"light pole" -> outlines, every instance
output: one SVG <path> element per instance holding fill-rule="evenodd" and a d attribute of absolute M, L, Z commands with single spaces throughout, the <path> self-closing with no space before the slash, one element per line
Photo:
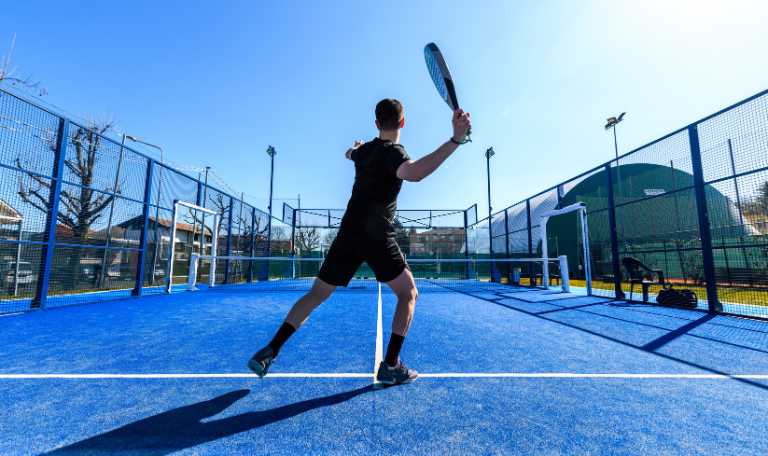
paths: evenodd
<path fill-rule="evenodd" d="M 612 129 L 613 131 L 615 151 L 615 157 L 617 160 L 619 155 L 618 152 L 616 127 L 623 119 L 627 112 L 623 112 L 617 117 L 609 117 L 606 121 L 605 127 L 604 125 L 605 130 Z"/>
<path fill-rule="evenodd" d="M 612 129 L 614 139 L 616 178 L 615 184 L 616 192 L 612 187 L 608 191 L 613 195 L 612 199 L 614 207 L 610 209 L 611 214 L 610 219 L 611 228 L 612 250 L 611 254 L 614 258 L 614 274 L 621 282 L 621 271 L 618 265 L 618 234 L 616 231 L 616 225 L 615 207 L 617 199 L 622 198 L 621 191 L 621 178 L 620 174 L 618 146 L 616 129 L 618 124 L 624 119 L 626 112 L 622 112 L 618 117 L 610 117 L 606 119 L 605 130 Z M 616 289 L 616 297 L 620 299 L 624 299 L 624 294 L 620 285 L 617 282 Z M 612 177 L 612 173 L 611 166 L 608 166 L 609 177 Z M 622 225 L 622 233 L 624 232 L 623 223 Z M 677 203 L 677 198 L 674 202 Z"/>
<path fill-rule="evenodd" d="M 487 182 L 488 202 L 488 206 L 489 244 L 489 257 L 493 259 L 492 236 L 492 216 L 491 187 L 490 164 L 490 160 L 495 154 L 493 147 L 489 147 L 485 152 L 487 168 Z M 491 278 L 493 279 L 493 273 Z"/>
<path fill-rule="evenodd" d="M 160 198 L 162 186 L 162 171 L 163 167 L 162 166 L 158 168 L 158 181 L 156 201 L 155 228 L 155 248 L 153 254 L 152 273 L 151 271 L 152 283 L 153 285 L 155 281 L 157 257 L 159 250 L 160 241 L 158 238 L 159 216 L 159 212 Z M 122 150 L 126 140 L 144 145 L 156 149 L 160 152 L 160 162 L 164 163 L 164 150 L 161 146 L 149 143 L 134 136 L 125 134 L 122 135 L 121 152 L 121 159 L 122 157 Z"/>
<path fill-rule="evenodd" d="M 269 195 L 268 212 L 269 216 L 268 225 L 267 242 L 267 246 L 268 256 L 271 252 L 271 242 L 272 220 L 273 191 L 274 177 L 274 158 L 276 154 L 275 148 L 270 144 L 265 152 L 270 156 L 270 184 Z"/>

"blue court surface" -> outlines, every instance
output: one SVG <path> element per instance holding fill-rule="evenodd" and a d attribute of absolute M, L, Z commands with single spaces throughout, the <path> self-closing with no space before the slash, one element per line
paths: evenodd
<path fill-rule="evenodd" d="M 286 345 L 269 375 L 261 380 L 250 375 L 244 364 L 255 350 L 268 341 L 301 291 L 259 291 L 257 286 L 233 286 L 56 309 L 0 318 L 0 455 L 15 454 L 633 454 L 768 454 L 768 323 L 698 312 L 633 304 L 601 298 L 502 286 L 437 291 L 424 284 L 402 358 L 423 375 L 414 384 L 374 390 L 373 367 L 387 341 L 396 299 L 385 289 L 380 296 L 376 286 L 338 292 L 319 308 Z"/>

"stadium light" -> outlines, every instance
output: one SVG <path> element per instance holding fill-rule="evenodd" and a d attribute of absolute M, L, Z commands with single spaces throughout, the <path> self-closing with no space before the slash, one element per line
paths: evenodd
<path fill-rule="evenodd" d="M 619 155 L 618 152 L 616 127 L 624 118 L 627 112 L 623 112 L 617 117 L 609 117 L 606 121 L 605 127 L 604 125 L 605 130 L 612 129 L 614 138 L 615 154 L 617 160 Z"/>

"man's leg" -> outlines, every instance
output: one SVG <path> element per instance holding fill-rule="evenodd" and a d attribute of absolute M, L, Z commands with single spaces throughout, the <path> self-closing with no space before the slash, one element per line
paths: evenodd
<path fill-rule="evenodd" d="M 392 329 L 392 334 L 387 348 L 387 352 L 384 361 L 391 367 L 397 366 L 399 359 L 399 354 L 403 343 L 412 322 L 418 293 L 411 271 L 406 268 L 398 277 L 387 283 L 397 297 L 397 305 L 393 320 Z"/>
<path fill-rule="evenodd" d="M 418 378 L 418 372 L 407 367 L 399 358 L 399 354 L 413 318 L 418 293 L 410 270 L 406 268 L 393 280 L 387 283 L 396 295 L 398 300 L 392 327 L 392 333 L 384 359 L 379 367 L 376 378 L 380 385 L 393 385 L 409 383 Z"/>
<path fill-rule="evenodd" d="M 290 324 L 293 328 L 297 329 L 304 323 L 311 313 L 335 291 L 336 287 L 325 282 L 321 278 L 316 278 L 310 291 L 297 301 L 289 312 L 284 322 Z"/>
<path fill-rule="evenodd" d="M 261 377 L 266 374 L 271 364 L 277 356 L 283 345 L 307 319 L 312 312 L 334 292 L 336 286 L 329 284 L 318 278 L 316 278 L 310 291 L 300 298 L 292 307 L 283 323 L 267 346 L 258 351 L 251 359 L 248 364 L 251 369 Z"/>

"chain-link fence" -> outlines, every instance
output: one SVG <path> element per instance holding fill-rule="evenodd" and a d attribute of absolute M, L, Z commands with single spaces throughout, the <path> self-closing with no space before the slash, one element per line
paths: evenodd
<path fill-rule="evenodd" d="M 551 188 L 480 221 L 469 229 L 477 234 L 473 248 L 476 253 L 498 258 L 536 256 L 542 253 L 538 225 L 544 211 L 584 202 L 588 211 L 591 261 L 596 294 L 611 297 L 625 297 L 631 293 L 639 300 L 645 286 L 651 299 L 662 288 L 657 272 L 629 270 L 625 264 L 628 258 L 636 259 L 653 271 L 661 271 L 666 284 L 695 291 L 701 309 L 768 318 L 768 91 L 765 91 L 674 132 L 568 181 Z M 582 241 L 577 217 L 571 213 L 549 220 L 547 244 L 550 256 L 568 255 L 573 285 L 584 280 L 584 266 L 581 261 Z"/>
<path fill-rule="evenodd" d="M 186 281 L 192 252 L 209 253 L 212 238 L 218 234 L 218 255 L 323 257 L 334 239 L 344 213 L 342 209 L 297 209 L 285 204 L 282 218 L 274 218 L 241 200 L 206 183 L 202 176 L 189 176 L 105 136 L 98 128 L 74 122 L 0 89 L 0 314 L 160 292 L 166 281 L 170 241 L 176 243 L 172 282 Z M 393 224 L 401 247 L 408 258 L 524 258 L 541 256 L 540 220 L 543 213 L 578 202 L 587 204 L 590 248 L 595 294 L 618 298 L 645 288 L 653 295 L 660 290 L 659 277 L 634 273 L 623 265 L 631 257 L 663 275 L 666 283 L 693 290 L 698 296 L 700 308 L 768 318 L 768 91 L 758 94 L 479 221 L 476 207 L 456 210 L 399 210 Z M 585 279 L 579 221 L 574 214 L 553 217 L 548 223 L 548 256 L 567 255 L 574 286 Z M 173 204 L 177 199 L 215 210 L 220 216 L 219 234 L 213 233 L 212 217 L 185 212 L 171 241 Z M 224 261 L 217 265 L 217 283 L 240 283 L 264 276 L 269 272 L 241 269 L 238 262 Z M 540 280 L 533 269 L 521 274 L 530 284 Z M 493 280 L 509 280 L 489 271 Z"/>
<path fill-rule="evenodd" d="M 107 137 L 98 126 L 80 125 L 5 91 L 0 91 L 0 313 L 21 312 L 33 309 L 160 293 L 166 280 L 174 200 L 181 200 L 215 210 L 221 217 L 218 254 L 250 256 L 262 255 L 268 251 L 269 216 L 235 197 L 206 184 L 202 178 L 186 175 Z M 186 282 L 191 254 L 210 246 L 213 235 L 212 220 L 188 210 L 177 224 L 173 282 Z M 237 270 L 234 265 L 222 264 L 219 268 L 218 282 L 235 283 L 251 280 L 254 272 Z M 275 235 L 272 242 L 276 251 L 280 248 L 280 235 Z"/>

